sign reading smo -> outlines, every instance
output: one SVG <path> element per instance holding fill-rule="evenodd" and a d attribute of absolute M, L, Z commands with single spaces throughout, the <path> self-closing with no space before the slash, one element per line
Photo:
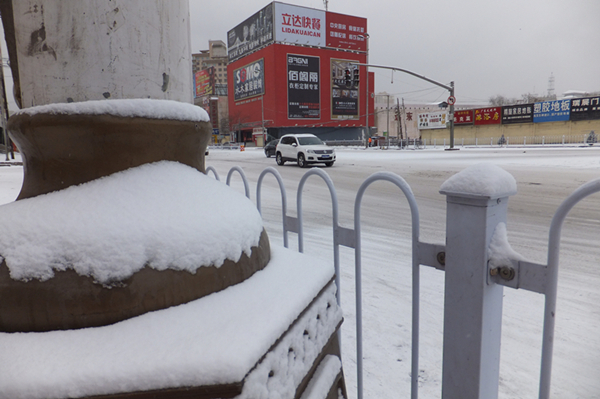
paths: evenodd
<path fill-rule="evenodd" d="M 234 73 L 234 97 L 235 101 L 254 96 L 264 94 L 264 60 L 261 59 L 252 63 L 235 70 Z"/>

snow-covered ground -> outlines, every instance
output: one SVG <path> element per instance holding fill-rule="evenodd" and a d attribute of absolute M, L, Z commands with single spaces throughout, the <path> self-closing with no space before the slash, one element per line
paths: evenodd
<path fill-rule="evenodd" d="M 508 238 L 512 248 L 530 261 L 545 264 L 549 224 L 555 210 L 566 196 L 583 183 L 600 176 L 600 148 L 466 148 L 453 152 L 438 149 L 407 151 L 350 148 L 338 150 L 338 160 L 333 168 L 324 168 L 335 184 L 340 206 L 340 225 L 353 227 L 353 207 L 357 189 L 367 176 L 376 171 L 387 170 L 403 176 L 411 186 L 417 200 L 421 216 L 421 241 L 443 244 L 445 238 L 445 197 L 439 194 L 440 185 L 456 172 L 476 163 L 490 162 L 503 168 L 516 178 L 518 194 L 509 199 Z M 363 288 L 365 397 L 374 398 L 408 397 L 410 389 L 410 220 L 405 199 L 400 199 L 398 190 L 383 183 L 375 183 L 366 194 L 363 203 Z M 552 398 L 600 398 L 600 277 L 598 262 L 600 258 L 600 211 L 596 194 L 578 205 L 567 219 L 563 231 L 559 285 Z M 543 295 L 505 288 L 500 398 L 532 398 L 537 396 L 543 310 Z M 441 383 L 444 272 L 422 267 L 420 386 L 420 398 L 440 398 Z M 288 213 L 295 216 L 296 190 L 299 179 L 306 171 L 292 164 L 277 167 L 273 158 L 267 159 L 261 149 L 248 148 L 244 151 L 211 150 L 206 163 L 216 169 L 223 180 L 232 166 L 239 164 L 250 181 L 253 202 L 259 173 L 268 166 L 276 167 L 284 179 L 288 200 Z M 305 242 L 305 252 L 332 260 L 330 194 L 318 178 L 310 178 L 303 194 Z M 342 327 L 342 359 L 349 395 L 354 399 L 356 381 L 354 287 L 354 252 L 344 247 L 341 251 L 341 292 L 345 321 Z M 262 195 L 262 215 L 273 246 L 282 244 L 280 198 L 275 180 L 266 177 Z M 12 201 L 19 194 L 22 166 L 0 167 L 0 204 Z M 231 186 L 243 193 L 242 183 L 233 175 Z M 227 204 L 214 204 L 215 212 L 227 213 Z M 290 234 L 290 248 L 297 248 L 295 234 Z"/>

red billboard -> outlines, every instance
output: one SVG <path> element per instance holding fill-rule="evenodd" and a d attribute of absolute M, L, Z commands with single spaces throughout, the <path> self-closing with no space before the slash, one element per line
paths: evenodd
<path fill-rule="evenodd" d="M 367 33 L 367 19 L 348 15 L 326 12 L 326 46 L 328 47 L 344 49 L 366 51 L 367 45 L 366 35 Z"/>
<path fill-rule="evenodd" d="M 473 124 L 474 120 L 474 111 L 472 110 L 457 110 L 459 111 L 454 111 L 454 124 L 457 125 L 462 125 Z"/>
<path fill-rule="evenodd" d="M 501 116 L 501 107 L 490 107 L 488 108 L 474 109 L 474 125 L 480 125 L 501 124 L 502 119 Z"/>

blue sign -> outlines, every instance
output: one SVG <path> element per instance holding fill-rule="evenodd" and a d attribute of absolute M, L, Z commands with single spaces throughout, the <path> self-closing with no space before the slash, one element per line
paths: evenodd
<path fill-rule="evenodd" d="M 219 133 L 219 129 L 217 128 L 213 128 L 212 131 L 213 129 L 212 134 L 214 135 L 218 135 Z"/>
<path fill-rule="evenodd" d="M 570 119 L 570 99 L 562 99 L 564 100 L 559 100 L 539 102 L 534 104 L 533 112 L 533 123 L 543 122 L 566 121 Z"/>

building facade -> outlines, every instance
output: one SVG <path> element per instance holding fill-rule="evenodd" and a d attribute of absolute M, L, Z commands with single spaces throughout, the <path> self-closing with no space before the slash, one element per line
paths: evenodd
<path fill-rule="evenodd" d="M 262 140 L 277 138 L 287 133 L 304 132 L 312 133 L 326 140 L 363 140 L 367 132 L 367 90 L 366 67 L 358 64 L 367 64 L 367 19 L 275 2 L 268 5 L 228 32 L 228 87 L 230 130 L 235 133 L 234 140 L 258 143 L 257 136 L 263 135 Z M 374 105 L 372 99 L 368 105 L 370 112 L 369 126 L 375 126 L 373 115 Z M 374 75 L 370 73 L 369 92 L 373 93 Z"/>
<path fill-rule="evenodd" d="M 209 48 L 198 53 L 192 54 L 192 69 L 195 90 L 194 97 L 194 104 L 203 107 L 209 114 L 213 128 L 213 142 L 216 143 L 222 141 L 229 140 L 229 118 L 227 92 L 227 66 L 228 62 L 227 49 L 225 42 L 218 40 L 211 40 L 209 43 Z"/>
<path fill-rule="evenodd" d="M 228 60 L 226 44 L 220 40 L 209 40 L 209 50 L 202 50 L 198 53 L 192 54 L 192 69 L 194 76 L 198 71 L 214 68 L 215 75 L 214 73 L 215 84 L 227 84 L 227 68 Z"/>

